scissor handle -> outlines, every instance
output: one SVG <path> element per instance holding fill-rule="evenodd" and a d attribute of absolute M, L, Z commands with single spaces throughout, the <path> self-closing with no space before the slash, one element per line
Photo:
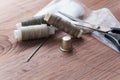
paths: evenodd
<path fill-rule="evenodd" d="M 113 35 L 109 33 L 105 33 L 104 37 L 105 35 L 105 39 L 106 38 L 112 42 L 116 47 L 120 52 L 120 35 L 115 35 L 117 34 Z"/>
<path fill-rule="evenodd" d="M 111 28 L 111 32 L 113 33 L 120 34 L 120 28 Z"/>

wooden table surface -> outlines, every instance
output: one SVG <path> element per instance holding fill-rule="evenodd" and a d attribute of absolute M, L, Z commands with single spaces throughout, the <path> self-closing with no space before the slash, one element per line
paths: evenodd
<path fill-rule="evenodd" d="M 81 37 L 83 38 L 78 40 L 76 39 L 73 44 L 74 48 L 73 53 L 69 54 L 64 53 L 59 50 L 60 44 L 60 40 L 65 34 L 62 32 L 57 32 L 56 35 L 50 37 L 46 39 L 35 40 L 19 43 L 14 39 L 13 34 L 13 30 L 15 30 L 15 24 L 20 21 L 31 17 L 51 1 L 52 0 L 4 0 L 0 0 L 0 80 L 120 80 L 120 54 L 117 53 L 113 50 L 89 35 L 84 35 Z M 120 0 L 81 0 L 86 6 L 93 10 L 93 9 L 97 9 L 105 7 L 109 8 L 111 10 L 118 20 L 120 20 Z M 25 62 L 28 58 L 35 50 L 37 50 L 36 54 L 33 57 L 29 62 Z"/>

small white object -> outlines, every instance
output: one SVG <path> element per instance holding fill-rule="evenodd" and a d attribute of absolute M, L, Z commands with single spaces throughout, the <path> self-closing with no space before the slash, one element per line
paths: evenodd
<path fill-rule="evenodd" d="M 49 13 L 45 15 L 44 19 L 45 21 L 49 21 L 51 14 L 49 14 Z"/>
<path fill-rule="evenodd" d="M 21 41 L 22 39 L 22 35 L 21 30 L 14 30 L 14 36 L 17 41 Z"/>
<path fill-rule="evenodd" d="M 72 39 L 71 38 L 70 36 L 66 36 L 62 38 L 64 41 L 68 41 Z"/>
<path fill-rule="evenodd" d="M 23 26 L 22 25 L 21 23 L 17 23 L 16 26 L 17 30 L 18 29 Z"/>

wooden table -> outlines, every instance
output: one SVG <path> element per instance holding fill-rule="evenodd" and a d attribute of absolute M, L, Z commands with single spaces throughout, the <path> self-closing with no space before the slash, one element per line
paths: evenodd
<path fill-rule="evenodd" d="M 64 53 L 59 50 L 60 44 L 60 38 L 67 34 L 65 34 L 62 32 L 57 32 L 56 35 L 50 37 L 46 39 L 35 40 L 19 43 L 14 39 L 13 35 L 13 31 L 15 28 L 15 24 L 20 21 L 28 18 L 33 16 L 38 11 L 50 2 L 52 0 L 10 0 L 4 1 L 6 0 L 0 0 L 0 80 L 120 80 L 120 54 L 117 53 L 113 50 L 89 35 L 84 35 L 83 34 L 82 39 L 77 40 L 73 40 L 76 41 L 73 44 L 74 49 L 72 53 L 68 54 Z M 98 9 L 104 7 L 106 7 L 110 9 L 117 18 L 119 21 L 120 19 L 120 0 L 81 0 L 85 5 L 91 9 Z M 36 53 L 33 57 L 29 62 L 25 62 L 28 58 L 34 51 L 38 51 Z"/>

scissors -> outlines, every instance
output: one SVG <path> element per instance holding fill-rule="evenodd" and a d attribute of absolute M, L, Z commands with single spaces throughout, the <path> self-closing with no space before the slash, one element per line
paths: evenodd
<path fill-rule="evenodd" d="M 71 16 L 62 12 L 58 11 L 59 13 L 68 18 L 72 20 L 73 21 L 79 22 L 75 24 L 83 27 L 85 27 L 94 31 L 97 31 L 103 34 L 105 38 L 106 38 L 113 43 L 113 44 L 120 52 L 120 28 L 113 27 L 111 28 L 106 27 L 102 27 L 98 25 L 94 25 L 79 19 Z"/>

